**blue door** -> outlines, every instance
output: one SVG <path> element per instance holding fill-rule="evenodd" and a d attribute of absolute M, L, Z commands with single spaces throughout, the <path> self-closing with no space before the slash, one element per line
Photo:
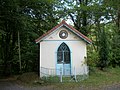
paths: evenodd
<path fill-rule="evenodd" d="M 60 68 L 62 70 L 62 74 L 65 75 L 70 75 L 71 74 L 71 70 L 70 66 L 71 68 L 70 62 L 71 64 L 70 55 L 70 50 L 68 46 L 64 43 L 62 43 L 59 47 L 57 51 L 57 75 L 60 75 Z"/>

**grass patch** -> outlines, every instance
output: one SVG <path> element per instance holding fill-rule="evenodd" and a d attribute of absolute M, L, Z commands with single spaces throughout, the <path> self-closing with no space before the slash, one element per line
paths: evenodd
<path fill-rule="evenodd" d="M 89 84 L 89 82 L 94 85 L 97 85 L 95 84 L 99 85 L 103 85 L 110 84 L 118 82 L 120 82 L 120 77 L 119 79 L 120 75 L 120 68 L 111 68 L 109 69 L 105 69 L 107 70 L 103 71 L 96 69 L 97 70 L 93 73 L 91 73 L 88 79 L 84 81 L 86 84 Z"/>
<path fill-rule="evenodd" d="M 30 73 L 25 73 L 19 76 L 17 79 L 25 83 L 29 83 L 33 82 L 33 81 L 38 79 L 38 78 L 37 74 L 33 72 L 28 72 Z"/>
<path fill-rule="evenodd" d="M 31 86 L 35 85 L 39 86 L 43 85 L 41 86 L 46 86 L 47 84 L 47 86 L 51 85 L 55 87 L 55 90 L 64 90 L 68 89 L 73 90 L 73 88 L 79 87 L 88 88 L 88 89 L 92 87 L 97 88 L 109 85 L 118 84 L 120 84 L 120 69 L 119 67 L 117 68 L 109 68 L 104 71 L 102 71 L 98 69 L 95 68 L 91 73 L 90 71 L 90 74 L 87 79 L 83 80 L 79 82 L 68 82 L 60 83 L 59 78 L 58 76 L 50 76 L 50 77 L 46 79 L 46 77 L 42 77 L 45 79 L 39 79 L 39 78 L 36 73 L 30 72 L 32 73 L 26 73 L 19 76 L 18 79 L 19 80 L 22 82 L 26 83 Z M 71 79 L 69 78 L 64 78 L 69 81 Z"/>
<path fill-rule="evenodd" d="M 61 88 L 65 88 L 69 89 L 67 88 L 72 89 L 77 87 L 92 88 L 90 87 L 94 88 L 92 87 L 97 88 L 98 88 L 102 87 L 116 84 L 120 84 L 120 68 L 109 68 L 104 71 L 98 70 L 100 69 L 95 69 L 94 72 L 91 72 L 88 78 L 89 79 L 86 79 L 82 81 L 75 83 L 76 82 L 66 83 L 56 84 L 57 87 Z"/>
<path fill-rule="evenodd" d="M 60 82 L 59 77 L 60 76 L 51 76 L 47 77 L 43 77 L 41 78 L 44 82 L 45 83 L 49 83 L 47 84 L 52 83 L 56 83 Z"/>
<path fill-rule="evenodd" d="M 43 83 L 46 83 L 38 77 L 37 73 L 33 72 L 27 72 L 29 73 L 24 73 L 17 78 L 17 82 L 18 80 L 19 84 L 22 84 L 28 86 L 41 85 L 43 85 Z"/>

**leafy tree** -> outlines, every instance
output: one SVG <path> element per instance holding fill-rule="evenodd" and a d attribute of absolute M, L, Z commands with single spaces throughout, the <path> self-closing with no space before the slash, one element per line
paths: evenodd
<path fill-rule="evenodd" d="M 111 64 L 113 67 L 120 66 L 120 36 L 117 32 L 117 34 L 115 34 L 115 37 L 114 35 L 112 42 L 113 40 L 112 45 L 112 57 Z"/>
<path fill-rule="evenodd" d="M 17 38 L 16 34 L 17 36 L 17 31 L 21 29 L 22 22 L 21 24 L 20 19 L 20 15 L 18 11 L 18 2 L 15 0 L 12 1 L 12 2 L 9 0 L 1 0 L 0 5 L 0 15 L 1 31 L 2 29 L 5 33 L 6 34 L 1 34 L 1 40 L 0 38 L 1 46 L 1 55 L 2 53 L 1 57 L 2 55 L 1 60 L 3 61 L 4 69 L 3 71 L 6 71 L 3 73 L 8 73 L 9 75 L 11 67 L 13 62 L 11 60 L 13 59 L 15 51 L 16 51 L 16 46 L 15 48 L 17 39 L 16 36 Z"/>
<path fill-rule="evenodd" d="M 100 31 L 99 35 L 100 33 L 99 38 L 99 57 L 98 68 L 99 66 L 101 70 L 102 70 L 106 67 L 108 66 L 109 58 L 108 59 L 109 49 L 107 36 L 105 30 L 101 29 L 103 30 L 100 30 Z"/>
<path fill-rule="evenodd" d="M 109 15 L 112 20 L 111 31 L 112 32 L 111 36 L 110 40 L 111 38 L 111 42 L 109 46 L 111 47 L 111 60 L 110 65 L 114 66 L 112 67 L 119 66 L 120 63 L 119 62 L 120 54 L 119 47 L 120 49 L 119 44 L 120 42 L 119 41 L 120 37 L 119 39 L 120 33 L 120 1 L 118 0 L 104 0 L 104 3 L 109 11 Z"/>
<path fill-rule="evenodd" d="M 54 9 L 56 9 L 55 8 L 54 4 L 57 3 L 53 0 L 32 0 L 28 1 L 24 0 L 1 0 L 0 3 L 0 44 L 0 50 L 1 48 L 0 55 L 0 59 L 2 63 L 0 64 L 4 65 L 4 70 L 3 70 L 6 75 L 14 73 L 14 74 L 19 72 L 19 68 L 18 49 L 18 30 L 20 34 L 20 40 L 22 65 L 22 71 L 24 72 L 31 71 L 35 71 L 38 69 L 34 67 L 37 67 L 38 59 L 38 48 L 34 40 L 41 35 L 51 28 L 56 24 L 59 19 L 58 17 L 55 17 L 56 13 Z M 9 72 L 6 72 L 7 71 Z"/>
<path fill-rule="evenodd" d="M 89 24 L 88 17 L 89 19 L 89 9 L 88 5 L 90 1 L 88 0 L 69 0 L 71 1 L 65 0 L 60 1 L 63 2 L 64 6 L 63 5 L 64 11 L 66 14 L 66 16 L 72 20 L 75 28 L 81 32 L 85 35 L 87 36 L 89 32 L 88 26 Z"/>

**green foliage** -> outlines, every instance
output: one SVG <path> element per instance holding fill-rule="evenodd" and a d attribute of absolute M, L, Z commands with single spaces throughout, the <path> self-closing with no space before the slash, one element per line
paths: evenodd
<path fill-rule="evenodd" d="M 64 6 L 63 5 L 63 10 L 65 10 L 66 16 L 67 17 L 71 19 L 73 21 L 74 27 L 85 35 L 90 37 L 93 41 L 93 45 L 90 47 L 94 49 L 88 51 L 88 64 L 91 66 L 98 66 L 102 68 L 107 67 L 107 65 L 110 65 L 111 61 L 119 61 L 120 60 L 115 60 L 117 58 L 114 58 L 119 56 L 115 51 L 117 51 L 117 50 L 112 50 L 112 43 L 111 43 L 114 36 L 113 35 L 117 30 L 119 33 L 120 21 L 119 16 L 120 16 L 119 12 L 120 12 L 119 8 L 120 2 L 117 0 L 118 3 L 114 3 L 117 1 L 113 0 L 104 0 L 102 1 L 98 0 L 92 1 L 94 0 L 88 0 L 84 1 L 78 0 L 77 1 L 73 0 L 67 1 L 69 0 L 62 0 L 61 2 Z M 103 27 L 106 29 L 102 32 L 101 33 L 102 29 L 101 26 L 102 27 Z M 113 51 L 114 51 L 114 56 L 113 54 Z M 116 30 L 114 29 L 115 27 L 116 29 Z M 118 45 L 116 48 L 118 47 L 119 49 Z M 118 43 L 113 43 L 116 44 Z M 90 49 L 89 47 L 88 49 Z"/>
<path fill-rule="evenodd" d="M 20 39 L 22 67 L 22 72 L 35 71 L 37 70 L 38 64 L 37 66 L 38 60 L 38 46 L 36 45 L 34 40 L 49 30 L 56 25 L 61 18 L 72 20 L 75 28 L 81 32 L 85 35 L 89 37 L 93 40 L 93 44 L 88 49 L 88 64 L 92 67 L 96 66 L 100 66 L 102 68 L 106 67 L 108 65 L 116 66 L 120 66 L 120 35 L 120 7 L 119 9 L 120 1 L 118 0 L 116 4 L 116 0 L 102 0 L 104 1 L 98 0 L 50 0 L 1 0 L 0 3 L 0 63 L 4 66 L 3 70 L 5 75 L 6 74 L 15 74 L 19 73 L 18 42 L 18 30 L 20 34 Z M 101 26 L 105 28 L 102 30 Z"/>
<path fill-rule="evenodd" d="M 112 45 L 112 57 L 111 64 L 113 67 L 118 66 L 120 66 L 120 35 L 118 34 L 116 34 L 113 38 L 112 42 L 113 40 Z"/>
<path fill-rule="evenodd" d="M 17 49 L 16 47 L 17 37 L 16 39 L 17 35 L 17 32 L 20 30 L 22 30 L 22 25 L 23 25 L 21 21 L 23 19 L 19 19 L 21 18 L 21 15 L 18 10 L 19 9 L 18 5 L 18 1 L 17 0 L 13 0 L 11 3 L 11 0 L 2 0 L 0 3 L 0 29 L 5 33 L 0 34 L 0 38 L 1 36 L 0 40 L 1 48 L 0 46 L 1 51 L 0 52 L 1 56 L 0 58 L 3 62 L 2 63 L 4 66 L 3 70 L 6 75 L 7 74 L 10 74 L 10 72 L 14 62 L 12 62 L 12 60 Z M 7 73 L 4 71 L 9 71 L 9 73 Z"/>
<path fill-rule="evenodd" d="M 90 52 L 88 52 L 88 56 L 87 59 L 88 57 L 87 62 L 88 66 L 92 67 L 96 67 L 99 59 L 98 54 L 98 52 L 93 51 L 95 52 L 92 51 Z"/>
<path fill-rule="evenodd" d="M 101 30 L 99 34 L 99 60 L 98 65 L 102 71 L 105 67 L 109 66 L 108 65 L 109 60 L 108 59 L 109 49 L 107 36 L 105 32 L 105 30 Z"/>
<path fill-rule="evenodd" d="M 26 0 L 3 0 L 1 1 L 0 2 L 0 51 L 0 64 L 2 64 L 4 66 L 3 71 L 4 71 L 4 75 L 15 74 L 19 73 L 19 69 L 18 46 L 18 30 L 20 34 L 20 45 L 22 65 L 22 72 L 35 71 L 37 71 L 38 65 L 38 47 L 35 43 L 35 39 L 37 38 L 48 30 L 49 30 L 54 26 L 58 23 L 57 22 L 59 19 L 56 14 L 55 9 L 55 4 L 57 4 L 55 0 Z M 7 74 L 6 71 L 9 71 Z"/>

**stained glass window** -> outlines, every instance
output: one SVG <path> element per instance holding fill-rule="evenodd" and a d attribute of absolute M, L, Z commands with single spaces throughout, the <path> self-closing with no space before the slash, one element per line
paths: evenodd
<path fill-rule="evenodd" d="M 58 64 L 62 63 L 66 64 L 70 63 L 70 50 L 68 46 L 64 43 L 62 43 L 59 47 L 57 51 L 57 62 Z"/>

